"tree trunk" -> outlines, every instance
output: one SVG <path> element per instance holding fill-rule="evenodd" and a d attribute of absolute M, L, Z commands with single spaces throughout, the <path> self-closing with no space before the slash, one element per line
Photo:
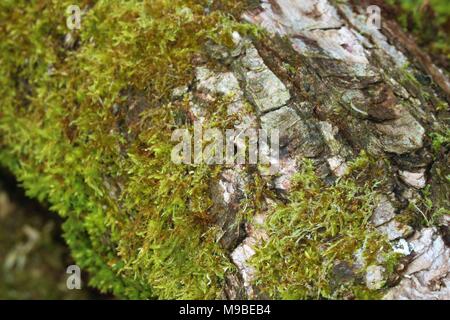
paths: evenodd
<path fill-rule="evenodd" d="M 450 298 L 448 231 L 449 188 L 448 181 L 448 149 L 433 152 L 429 134 L 448 128 L 448 113 L 449 83 L 446 77 L 400 28 L 396 23 L 381 16 L 381 30 L 370 24 L 366 11 L 369 3 L 354 4 L 317 0 L 306 1 L 284 0 L 262 1 L 259 6 L 245 13 L 242 18 L 267 30 L 270 36 L 261 41 L 243 44 L 238 54 L 231 54 L 231 61 L 223 60 L 239 80 L 245 96 L 253 105 L 263 128 L 280 128 L 282 141 L 281 176 L 276 178 L 273 185 L 278 192 L 290 192 L 290 178 L 298 170 L 295 160 L 301 157 L 313 158 L 322 178 L 339 177 L 345 174 L 346 163 L 364 150 L 374 157 L 388 159 L 392 164 L 387 172 L 387 182 L 382 191 L 372 221 L 394 243 L 406 243 L 408 259 L 385 297 L 389 299 L 446 299 Z M 241 278 L 231 282 L 228 294 L 230 298 L 260 297 L 257 286 L 252 285 L 254 270 L 248 262 L 258 246 L 263 244 L 268 235 L 255 222 L 245 224 L 246 237 L 232 248 L 231 258 L 238 267 Z M 416 228 L 396 222 L 395 217 L 408 210 L 408 206 L 424 196 L 421 190 L 429 187 L 434 208 L 444 208 L 440 232 L 436 227 Z M 228 186 L 224 192 L 239 191 L 239 172 L 226 173 L 220 183 Z M 239 203 L 239 196 L 232 193 L 227 198 Z M 197 89 L 201 89 L 204 79 L 198 79 Z M 262 213 L 259 222 L 268 217 Z"/>
<path fill-rule="evenodd" d="M 74 31 L 65 36 L 65 51 L 50 56 L 57 61 L 39 80 L 23 77 L 27 70 L 41 71 L 42 58 L 22 58 L 13 41 L 5 43 L 2 53 L 15 51 L 21 61 L 5 72 L 4 103 L 0 113 L 0 162 L 14 172 L 32 195 L 48 202 L 67 219 L 64 230 L 76 261 L 93 275 L 92 285 L 121 296 L 136 298 L 221 298 L 234 299 L 323 298 L 450 299 L 449 196 L 449 112 L 450 86 L 447 77 L 397 24 L 385 16 L 382 1 L 372 1 L 381 6 L 381 29 L 367 15 L 367 1 L 297 0 L 255 0 L 239 17 L 253 27 L 233 30 L 230 41 L 215 41 L 216 25 L 201 46 L 203 52 L 193 55 L 189 67 L 181 66 L 186 53 L 169 54 L 179 45 L 191 55 L 192 39 L 203 33 L 195 28 L 215 17 L 214 13 L 229 2 L 215 1 L 199 15 L 198 6 L 173 10 L 167 1 L 153 0 L 137 11 L 127 5 L 127 14 L 112 5 L 115 19 L 124 19 L 124 24 L 108 23 L 107 5 L 101 3 L 85 12 L 89 32 L 100 32 L 91 36 L 86 30 L 78 39 Z M 279 130 L 279 152 L 270 159 L 275 175 L 263 164 L 229 164 L 206 169 L 201 165 L 168 164 L 170 130 L 177 128 L 196 130 L 191 124 L 216 125 L 242 133 Z M 141 58 L 118 64 L 129 53 Z M 27 34 L 27 46 L 42 42 Z M 178 80 L 192 69 L 194 75 L 183 83 Z M 168 86 L 171 90 L 169 102 L 161 98 Z M 153 46 L 146 46 L 153 36 L 162 38 Z M 0 24 L 13 40 L 15 33 Z M 110 27 L 117 32 L 102 38 Z M 14 21 L 16 15 L 10 14 L 5 21 Z M 159 28 L 158 18 L 168 25 Z M 160 51 L 170 57 L 162 60 Z"/>

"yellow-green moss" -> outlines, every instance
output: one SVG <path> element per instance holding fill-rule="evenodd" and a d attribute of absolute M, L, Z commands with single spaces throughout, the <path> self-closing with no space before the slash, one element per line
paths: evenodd
<path fill-rule="evenodd" d="M 203 44 L 208 40 L 229 44 L 233 29 L 245 33 L 250 28 L 236 22 L 227 12 L 239 12 L 240 1 L 225 1 L 218 10 L 212 8 L 206 13 L 208 1 L 164 0 L 138 1 L 78 1 L 78 5 L 87 11 L 82 15 L 80 31 L 69 31 L 66 26 L 66 9 L 73 1 L 37 1 L 3 1 L 0 5 L 1 60 L 0 71 L 0 163 L 11 169 L 26 188 L 28 195 L 50 203 L 51 207 L 67 219 L 64 225 L 65 236 L 77 263 L 92 274 L 91 284 L 105 291 L 111 291 L 120 297 L 139 298 L 216 298 L 220 296 L 224 274 L 232 267 L 215 239 L 215 230 L 210 227 L 206 211 L 209 207 L 208 180 L 217 172 L 214 168 L 202 166 L 191 168 L 173 165 L 170 159 L 170 134 L 175 125 L 172 108 L 167 102 L 173 88 L 188 83 L 192 78 L 194 57 L 201 53 Z M 131 105 L 140 101 L 138 96 L 146 100 L 146 105 L 134 118 Z M 76 45 L 65 48 L 64 39 L 69 32 Z M 145 109 L 147 114 L 140 118 L 139 113 Z"/>
<path fill-rule="evenodd" d="M 384 265 L 388 273 L 393 271 L 392 265 L 396 259 L 386 238 L 375 229 L 369 221 L 375 205 L 375 192 L 381 181 L 370 179 L 362 186 L 358 181 L 358 176 L 370 174 L 377 168 L 364 154 L 351 165 L 352 174 L 346 178 L 342 178 L 332 185 L 325 185 L 315 173 L 311 161 L 305 161 L 300 172 L 295 175 L 287 204 L 278 204 L 270 214 L 266 224 L 270 239 L 257 251 L 252 263 L 256 270 L 256 285 L 271 297 L 280 299 L 359 298 L 364 299 L 378 297 L 380 292 L 367 290 L 364 283 L 364 273 L 367 265 Z M 353 275 L 341 276 L 336 270 L 338 265 L 344 266 Z"/>

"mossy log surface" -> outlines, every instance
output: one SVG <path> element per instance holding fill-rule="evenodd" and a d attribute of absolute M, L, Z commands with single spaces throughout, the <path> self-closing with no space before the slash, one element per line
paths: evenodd
<path fill-rule="evenodd" d="M 72 1 L 18 1 L 0 3 L 0 164 L 13 172 L 31 197 L 46 203 L 64 218 L 64 236 L 78 265 L 91 274 L 90 285 L 123 298 L 158 299 L 359 299 L 382 298 L 450 299 L 450 252 L 449 245 L 450 183 L 449 154 L 450 132 L 449 111 L 450 88 L 448 78 L 395 22 L 382 14 L 382 29 L 367 24 L 366 1 L 299 0 L 227 1 L 185 0 L 117 1 L 79 1 L 82 10 L 80 30 L 68 31 L 66 9 Z M 280 129 L 279 175 L 267 175 L 267 168 L 260 165 L 239 165 L 177 164 L 171 161 L 174 129 L 194 130 L 194 122 L 221 129 Z"/>

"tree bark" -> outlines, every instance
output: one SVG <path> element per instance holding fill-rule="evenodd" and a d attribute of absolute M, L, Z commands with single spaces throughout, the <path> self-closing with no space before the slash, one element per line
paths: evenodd
<path fill-rule="evenodd" d="M 48 201 L 66 219 L 64 234 L 76 260 L 93 274 L 91 284 L 133 298 L 202 298 L 253 299 L 287 297 L 358 298 L 349 294 L 334 295 L 333 290 L 355 282 L 358 291 L 381 292 L 386 299 L 450 299 L 449 190 L 449 79 L 387 14 L 381 1 L 285 0 L 242 1 L 251 5 L 239 18 L 251 26 L 235 23 L 229 15 L 240 1 L 152 1 L 84 3 L 82 29 L 68 31 L 54 15 L 65 10 L 58 2 L 14 5 L 6 4 L 0 29 L 9 35 L 0 46 L 6 60 L 0 67 L 3 95 L 0 117 L 0 162 L 9 167 L 34 197 Z M 227 164 L 219 167 L 179 165 L 169 160 L 173 129 L 196 130 L 195 124 L 225 124 L 240 133 L 279 130 L 280 154 L 270 160 L 277 169 L 275 176 L 263 165 Z M 323 233 L 315 224 L 310 230 L 288 230 L 289 235 L 277 233 L 270 220 L 286 207 L 288 225 L 297 223 L 295 195 L 302 199 L 302 214 L 330 212 L 330 231 L 313 252 L 339 250 L 340 237 L 347 236 L 351 253 L 344 257 L 355 261 L 333 261 L 322 267 L 322 258 L 310 269 L 331 271 L 300 283 L 294 272 L 310 274 L 295 257 L 310 253 L 305 248 Z M 370 210 L 370 216 L 362 222 L 361 231 L 386 237 L 378 241 L 401 256 L 393 267 L 374 254 L 370 265 L 361 264 L 364 249 L 374 244 L 334 232 L 334 223 Z M 279 261 L 271 288 L 292 285 L 293 289 L 284 295 L 268 292 L 258 280 L 258 266 L 269 273 L 275 269 L 273 258 Z M 288 238 L 291 243 L 271 255 L 256 266 L 253 260 L 273 242 L 283 243 Z M 353 177 L 351 170 L 366 155 L 374 165 L 372 173 Z M 381 30 L 374 25 L 366 10 L 371 3 L 381 6 Z M 24 13 L 30 21 L 43 12 L 30 32 L 18 18 Z M 296 295 L 295 291 L 327 281 L 326 286 Z M 307 187 L 298 189 L 298 177 L 304 174 L 305 184 L 316 188 L 312 193 Z M 286 281 L 279 280 L 289 272 L 294 275 Z M 315 175 L 304 173 L 312 165 Z M 216 110 L 226 106 L 226 115 Z M 283 229 L 283 218 L 275 226 Z"/>
<path fill-rule="evenodd" d="M 450 287 L 448 232 L 449 186 L 445 177 L 449 172 L 448 148 L 433 152 L 430 134 L 448 128 L 449 80 L 400 28 L 395 22 L 381 15 L 381 30 L 369 24 L 366 9 L 369 3 L 345 3 L 323 0 L 266 0 L 244 14 L 243 19 L 266 30 L 270 34 L 263 40 L 247 41 L 236 36 L 234 52 L 209 45 L 208 51 L 231 73 L 198 73 L 195 90 L 219 94 L 221 79 L 229 77 L 238 79 L 241 88 L 228 88 L 239 91 L 237 97 L 244 97 L 251 102 L 256 112 L 256 121 L 263 128 L 280 127 L 282 144 L 281 175 L 271 182 L 279 198 L 290 191 L 290 178 L 298 170 L 296 159 L 303 157 L 314 159 L 318 171 L 324 179 L 344 175 L 347 162 L 357 157 L 361 150 L 366 150 L 371 156 L 390 159 L 391 163 L 387 185 L 374 214 L 388 214 L 376 226 L 394 243 L 409 243 L 406 247 L 408 259 L 395 286 L 386 293 L 386 299 L 412 298 L 417 299 L 450 299 Z M 242 197 L 246 177 L 237 167 L 226 170 L 213 192 L 217 221 L 224 231 L 223 240 L 240 274 L 228 278 L 227 298 L 264 298 L 253 283 L 254 271 L 248 261 L 267 238 L 263 225 L 268 213 L 263 211 L 255 222 L 244 223 L 239 229 L 231 228 Z M 422 228 L 403 225 L 394 221 L 395 214 L 404 212 L 408 206 L 424 196 L 422 192 L 427 185 L 431 187 L 431 199 L 436 207 L 443 207 L 446 211 L 439 230 L 435 227 Z"/>

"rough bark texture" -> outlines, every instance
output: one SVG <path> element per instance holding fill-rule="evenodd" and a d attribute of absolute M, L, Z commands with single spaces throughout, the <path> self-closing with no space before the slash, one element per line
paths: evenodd
<path fill-rule="evenodd" d="M 435 168 L 448 172 L 448 152 L 433 159 L 427 134 L 448 124 L 443 115 L 437 116 L 436 106 L 449 98 L 449 83 L 441 71 L 432 64 L 430 59 L 391 21 L 382 20 L 383 28 L 379 30 L 367 24 L 365 5 L 337 4 L 324 0 L 272 0 L 263 2 L 256 8 L 243 14 L 244 19 L 263 28 L 271 34 L 269 41 L 251 43 L 236 36 L 237 50 L 228 53 L 222 48 L 210 48 L 212 56 L 216 57 L 231 71 L 221 74 L 208 74 L 207 79 L 201 71 L 196 88 L 214 94 L 238 93 L 238 97 L 245 97 L 254 105 L 261 128 L 281 128 L 284 152 L 280 161 L 282 175 L 271 182 L 277 191 L 289 192 L 291 175 L 297 171 L 295 159 L 300 156 L 314 159 L 324 179 L 345 175 L 346 162 L 356 157 L 360 150 L 367 150 L 371 156 L 389 158 L 393 164 L 389 173 L 389 181 L 372 218 L 374 225 L 409 258 L 401 273 L 403 279 L 386 294 L 386 299 L 450 299 L 449 249 L 443 237 L 436 228 L 414 229 L 393 219 L 404 210 L 408 203 L 420 198 L 419 191 L 431 184 L 433 200 L 448 209 L 448 184 Z M 235 244 L 230 257 L 239 269 L 241 279 L 230 280 L 229 298 L 259 298 L 257 287 L 251 284 L 255 273 L 248 261 L 267 236 L 262 226 L 266 216 L 262 212 L 258 218 L 245 226 L 246 236 L 242 241 L 241 233 L 225 233 L 225 242 Z M 238 168 L 232 168 L 222 175 L 222 180 L 218 182 L 222 189 L 227 216 L 233 216 L 240 201 L 239 193 L 245 180 Z M 436 86 L 423 85 L 415 79 L 427 74 L 431 76 Z M 376 269 L 367 271 L 369 281 L 379 281 Z M 294 67 L 294 72 L 290 72 L 288 65 Z M 219 216 L 224 215 L 222 206 Z"/>

